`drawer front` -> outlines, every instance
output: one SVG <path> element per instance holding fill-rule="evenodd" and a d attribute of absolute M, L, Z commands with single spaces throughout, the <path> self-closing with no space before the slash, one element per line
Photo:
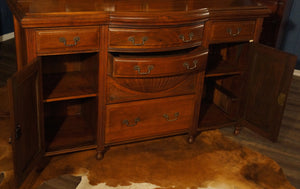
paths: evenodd
<path fill-rule="evenodd" d="M 222 22 L 214 22 L 212 25 L 211 35 L 210 42 L 229 42 L 242 41 L 246 41 L 250 40 L 254 38 L 255 28 L 256 23 L 254 19 L 249 21 L 238 21 L 232 22 L 228 21 Z"/>
<path fill-rule="evenodd" d="M 111 143 L 139 139 L 156 136 L 169 135 L 173 133 L 178 133 L 187 131 L 189 127 L 191 127 L 194 115 L 194 108 L 195 96 L 191 95 L 184 96 L 151 100 L 126 103 L 109 105 L 107 107 L 105 137 L 105 143 Z"/>
<path fill-rule="evenodd" d="M 138 56 L 111 56 L 110 61 L 111 66 L 109 71 L 112 77 L 117 77 L 121 78 L 128 77 L 142 78 L 149 77 L 157 77 L 177 75 L 184 74 L 197 71 L 205 70 L 206 63 L 208 51 L 206 50 L 202 50 L 200 51 L 196 51 L 192 52 L 173 55 L 168 55 L 152 57 L 150 56 L 146 57 Z"/>
<path fill-rule="evenodd" d="M 126 52 L 145 51 L 145 49 L 152 52 L 157 51 L 162 51 L 170 49 L 182 49 L 190 47 L 202 45 L 201 44 L 203 36 L 203 28 L 204 24 L 198 24 L 200 25 L 193 26 L 174 28 L 165 28 L 143 29 L 137 29 L 115 28 L 109 28 L 109 50 L 112 51 Z"/>
<path fill-rule="evenodd" d="M 107 81 L 106 90 L 107 94 L 106 102 L 110 104 L 111 103 L 116 103 L 132 101 L 149 99 L 165 97 L 172 96 L 177 96 L 181 95 L 194 94 L 196 93 L 197 83 L 199 77 L 204 78 L 204 72 L 199 72 L 201 73 L 196 73 L 177 76 L 170 77 L 148 78 L 129 79 L 125 78 L 117 78 L 107 77 Z"/>
<path fill-rule="evenodd" d="M 79 28 L 72 28 L 50 29 L 42 29 L 36 31 L 37 49 L 37 54 L 54 54 L 75 53 L 81 51 L 98 51 L 99 47 L 99 27 L 81 27 Z"/>

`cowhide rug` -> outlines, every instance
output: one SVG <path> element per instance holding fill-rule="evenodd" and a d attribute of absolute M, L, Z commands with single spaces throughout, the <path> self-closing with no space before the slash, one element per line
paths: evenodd
<path fill-rule="evenodd" d="M 271 159 L 231 141 L 222 135 L 218 130 L 204 132 L 198 136 L 194 144 L 188 144 L 186 141 L 186 136 L 179 136 L 131 144 L 116 146 L 112 147 L 105 155 L 104 159 L 100 161 L 95 159 L 95 150 L 54 157 L 39 178 L 40 182 L 65 174 L 82 176 L 81 181 L 75 189 L 109 189 L 113 188 L 126 189 L 142 188 L 140 189 L 168 188 L 185 189 L 183 188 L 238 189 L 288 189 L 293 188 L 286 179 L 279 165 Z M 39 189 L 44 189 L 42 184 Z"/>
<path fill-rule="evenodd" d="M 9 135 L 10 131 L 9 127 L 9 123 L 7 119 L 3 118 L 0 117 L 0 189 L 8 189 L 12 188 L 12 184 L 11 181 L 13 177 L 13 171 L 12 154 L 12 150 L 11 146 L 8 142 Z M 0 95 L 1 97 L 1 93 Z"/>
<path fill-rule="evenodd" d="M 36 182 L 30 189 L 36 188 L 43 189 L 151 189 L 156 189 L 160 188 L 167 189 L 183 189 L 187 188 L 194 189 L 295 189 L 286 179 L 279 165 L 271 159 L 259 153 L 255 152 L 236 143 L 223 136 L 218 130 L 204 132 L 199 135 L 193 144 L 186 143 L 186 136 L 179 136 L 160 139 L 137 143 L 115 146 L 106 152 L 104 159 L 100 161 L 96 160 L 94 150 L 87 151 L 53 157 L 48 165 L 42 172 Z M 9 160 L 11 160 L 11 151 L 7 142 L 7 138 L 2 136 L 0 139 L 0 179 L 0 188 L 6 189 L 9 188 L 9 181 L 12 177 L 12 165 Z M 7 127 L 3 127 L 3 122 L 0 121 L 1 130 L 0 135 L 8 131 Z M 74 179 L 60 179 L 67 176 Z M 68 182 L 63 184 L 62 180 Z M 56 183 L 50 187 L 49 184 Z"/>

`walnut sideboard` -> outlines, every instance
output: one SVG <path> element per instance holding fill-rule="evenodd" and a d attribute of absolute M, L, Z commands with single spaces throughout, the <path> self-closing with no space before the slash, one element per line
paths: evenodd
<path fill-rule="evenodd" d="M 98 160 L 102 158 L 107 147 L 119 144 L 187 133 L 187 142 L 192 143 L 199 132 L 226 126 L 235 126 L 235 133 L 239 132 L 240 127 L 245 126 L 274 141 L 277 137 L 296 58 L 295 56 L 258 44 L 264 18 L 270 13 L 268 9 L 248 0 L 97 0 L 7 0 L 14 16 L 14 20 L 18 70 L 8 81 L 11 112 L 12 132 L 11 138 L 14 155 L 14 163 L 17 187 L 19 187 L 32 169 L 43 157 L 96 148 Z"/>

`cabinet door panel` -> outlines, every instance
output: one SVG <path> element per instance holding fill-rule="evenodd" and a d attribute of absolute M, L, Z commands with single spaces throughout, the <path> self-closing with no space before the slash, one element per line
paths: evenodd
<path fill-rule="evenodd" d="M 44 152 L 43 135 L 43 125 L 41 117 L 42 111 L 40 111 L 42 107 L 41 100 L 39 66 L 40 65 L 36 63 L 26 67 L 8 80 L 8 86 L 9 94 L 12 129 L 11 133 L 13 152 L 16 184 L 19 186 L 24 180 L 29 173 L 41 158 Z"/>
<path fill-rule="evenodd" d="M 273 141 L 276 141 L 278 136 L 288 91 L 296 61 L 296 57 L 287 53 L 262 45 L 255 44 L 250 46 L 248 57 L 249 65 L 246 95 L 245 98 L 245 114 L 246 126 Z"/>

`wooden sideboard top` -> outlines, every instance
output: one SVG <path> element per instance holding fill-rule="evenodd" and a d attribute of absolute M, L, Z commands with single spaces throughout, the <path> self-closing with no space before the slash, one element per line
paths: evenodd
<path fill-rule="evenodd" d="M 14 15 L 19 21 L 24 28 L 37 27 L 68 26 L 84 25 L 103 24 L 107 23 L 112 24 L 124 23 L 137 24 L 165 25 L 177 23 L 186 23 L 201 19 L 206 19 L 214 17 L 241 16 L 245 16 L 249 17 L 258 15 L 263 16 L 267 16 L 270 12 L 267 8 L 258 3 L 254 0 L 162 0 L 78 0 L 7 0 L 8 3 Z"/>

